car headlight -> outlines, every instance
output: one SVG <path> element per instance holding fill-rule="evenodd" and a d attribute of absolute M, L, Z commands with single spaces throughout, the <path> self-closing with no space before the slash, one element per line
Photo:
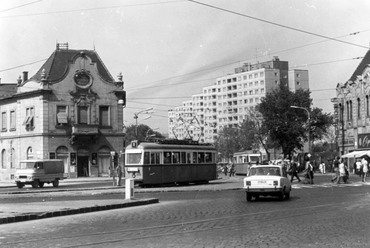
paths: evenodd
<path fill-rule="evenodd" d="M 251 181 L 246 181 L 245 184 L 247 186 L 251 186 Z"/>
<path fill-rule="evenodd" d="M 278 181 L 273 181 L 273 185 L 276 186 L 278 185 Z"/>

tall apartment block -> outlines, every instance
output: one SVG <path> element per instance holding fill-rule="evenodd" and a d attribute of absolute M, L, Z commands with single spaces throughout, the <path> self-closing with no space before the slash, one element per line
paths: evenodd
<path fill-rule="evenodd" d="M 221 77 L 217 78 L 213 85 L 204 87 L 201 94 L 192 95 L 191 100 L 184 101 L 182 105 L 168 111 L 169 123 L 169 138 L 186 139 L 190 139 L 197 140 L 202 143 L 212 143 L 218 138 L 218 133 L 224 126 L 237 127 L 249 114 L 266 94 L 274 90 L 282 83 L 288 85 L 290 90 L 293 91 L 300 89 L 309 90 L 309 83 L 308 70 L 299 70 L 297 69 L 289 70 L 289 66 L 287 61 L 280 61 L 278 57 L 274 57 L 273 60 L 254 64 L 246 63 L 242 66 L 235 69 L 234 73 Z"/>

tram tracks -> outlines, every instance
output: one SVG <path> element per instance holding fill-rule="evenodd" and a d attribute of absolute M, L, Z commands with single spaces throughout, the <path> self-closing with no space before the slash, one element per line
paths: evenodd
<path fill-rule="evenodd" d="M 81 247 L 104 246 L 104 245 L 122 243 L 129 241 L 158 239 L 162 237 L 205 232 L 220 229 L 228 229 L 243 228 L 243 230 L 250 230 L 259 227 L 263 222 L 276 223 L 287 218 L 297 218 L 314 214 L 333 213 L 337 209 L 342 207 L 345 202 L 337 203 L 331 204 L 308 206 L 286 209 L 278 209 L 274 210 L 240 214 L 229 216 L 224 216 L 199 220 L 183 221 L 179 221 L 172 223 L 164 223 L 160 225 L 136 228 L 124 229 L 126 228 L 103 232 L 94 232 L 86 234 L 70 235 L 64 235 L 45 238 L 39 238 L 6 243 L 0 244 L 4 247 L 33 247 L 48 246 L 52 242 L 54 247 Z"/>

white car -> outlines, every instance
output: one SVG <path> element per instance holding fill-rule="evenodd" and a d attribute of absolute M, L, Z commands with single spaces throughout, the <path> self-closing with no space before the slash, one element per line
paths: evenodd
<path fill-rule="evenodd" d="M 247 177 L 244 178 L 243 183 L 243 188 L 246 192 L 246 200 L 251 201 L 253 197 L 257 199 L 261 196 L 278 196 L 280 200 L 289 199 L 291 190 L 292 189 L 290 181 L 287 176 L 287 173 L 284 167 L 280 165 L 256 165 L 251 167 L 248 173 Z"/>

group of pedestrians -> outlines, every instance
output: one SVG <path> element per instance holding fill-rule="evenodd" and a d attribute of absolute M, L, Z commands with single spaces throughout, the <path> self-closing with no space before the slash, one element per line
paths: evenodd
<path fill-rule="evenodd" d="M 228 164 L 224 164 L 222 170 L 222 171 L 225 175 L 226 177 L 229 173 L 230 178 L 231 176 L 235 176 L 235 164 L 232 162 Z"/>
<path fill-rule="evenodd" d="M 338 155 L 334 161 L 333 165 L 335 174 L 331 180 L 333 184 L 334 183 L 340 184 L 341 182 L 345 183 L 349 183 L 349 171 L 347 158 L 340 158 Z"/>
<path fill-rule="evenodd" d="M 293 182 L 295 178 L 297 179 L 299 183 L 302 181 L 299 176 L 298 174 L 299 170 L 299 164 L 297 161 L 293 160 L 289 162 L 287 162 L 287 170 L 291 177 L 290 179 L 291 183 Z M 309 159 L 306 159 L 305 164 L 305 168 L 303 171 L 305 179 L 304 178 L 304 183 L 310 184 L 314 184 L 314 180 L 313 182 L 314 176 L 314 168 Z"/>
<path fill-rule="evenodd" d="M 355 163 L 355 174 L 362 178 L 362 182 L 365 182 L 367 177 L 369 176 L 369 165 L 368 161 L 364 156 L 362 159 L 358 158 Z"/>

